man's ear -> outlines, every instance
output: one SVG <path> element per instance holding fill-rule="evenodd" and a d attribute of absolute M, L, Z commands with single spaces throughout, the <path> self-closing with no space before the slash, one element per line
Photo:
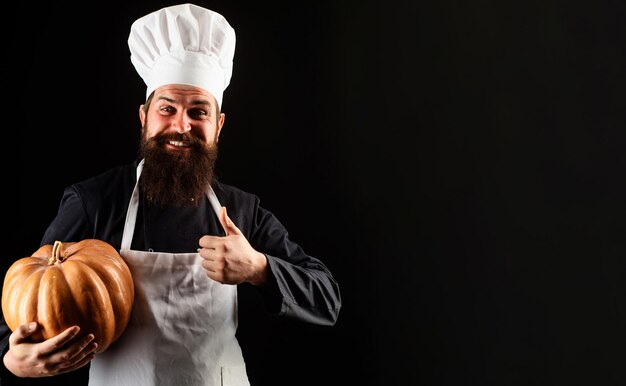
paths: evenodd
<path fill-rule="evenodd" d="M 144 110 L 144 106 L 142 103 L 139 108 L 139 116 L 141 124 L 142 129 L 143 128 L 145 124 L 146 115 Z"/>
<path fill-rule="evenodd" d="M 218 119 L 217 120 L 217 126 L 215 140 L 216 144 L 218 142 L 222 127 L 223 127 L 225 119 L 225 115 L 224 113 L 220 113 L 220 115 Z"/>

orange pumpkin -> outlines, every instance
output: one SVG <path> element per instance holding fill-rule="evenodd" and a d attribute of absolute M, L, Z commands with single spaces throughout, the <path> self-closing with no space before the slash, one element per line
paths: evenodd
<path fill-rule="evenodd" d="M 19 259 L 10 266 L 5 275 L 2 294 L 2 310 L 8 327 L 13 331 L 22 324 L 34 321 L 39 322 L 40 328 L 32 337 L 35 341 L 42 341 L 57 335 L 69 327 L 76 325 L 80 326 L 82 334 L 92 333 L 98 345 L 96 352 L 103 352 L 123 333 L 129 321 L 134 299 L 134 288 L 130 269 L 114 247 L 103 241 L 95 239 L 88 239 L 77 242 L 56 242 L 52 245 L 44 245 L 31 256 Z"/>

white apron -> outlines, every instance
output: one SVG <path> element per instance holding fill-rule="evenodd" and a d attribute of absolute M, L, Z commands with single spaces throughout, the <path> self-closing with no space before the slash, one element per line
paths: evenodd
<path fill-rule="evenodd" d="M 201 265 L 202 258 L 196 253 L 168 253 L 135 251 L 130 249 L 139 205 L 138 186 L 136 182 L 129 206 L 125 223 L 120 253 L 130 267 L 135 285 L 135 299 L 128 327 L 119 339 L 90 363 L 89 386 L 249 386 L 241 349 L 235 336 L 237 325 L 237 287 L 233 285 L 224 285 L 209 278 Z M 221 205 L 211 187 L 207 194 L 216 215 Z M 137 168 L 137 182 L 142 171 L 143 159 Z"/>

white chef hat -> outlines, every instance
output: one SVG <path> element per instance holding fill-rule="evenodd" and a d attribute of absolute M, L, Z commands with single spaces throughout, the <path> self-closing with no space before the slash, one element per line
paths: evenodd
<path fill-rule="evenodd" d="M 185 84 L 199 87 L 208 91 L 216 98 L 218 106 L 222 106 L 223 92 L 230 83 L 236 39 L 234 30 L 223 16 L 216 12 L 191 4 L 182 4 L 163 8 L 138 19 L 132 24 L 128 42 L 131 54 L 131 62 L 147 86 L 146 98 L 158 87 L 168 84 Z"/>

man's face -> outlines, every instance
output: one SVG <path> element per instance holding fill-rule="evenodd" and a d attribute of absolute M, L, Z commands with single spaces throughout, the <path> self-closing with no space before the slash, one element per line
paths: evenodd
<path fill-rule="evenodd" d="M 142 124 L 142 137 L 140 152 L 145 161 L 141 179 L 142 188 L 148 200 L 153 204 L 183 206 L 196 205 L 203 197 L 209 184 L 213 178 L 213 171 L 217 155 L 217 141 L 224 119 L 223 113 L 218 116 L 214 98 L 207 92 L 196 87 L 181 85 L 169 85 L 158 88 L 153 95 L 147 114 L 140 108 L 140 116 Z"/>
<path fill-rule="evenodd" d="M 159 134 L 170 135 L 188 133 L 197 138 L 205 141 L 210 144 L 217 142 L 224 119 L 224 114 L 217 115 L 216 99 L 206 90 L 192 86 L 184 85 L 165 85 L 156 89 L 153 96 L 149 110 L 146 115 L 140 108 L 140 116 L 145 138 L 151 138 Z M 184 142 L 168 143 L 167 150 L 175 152 L 184 151 L 188 148 Z"/>

